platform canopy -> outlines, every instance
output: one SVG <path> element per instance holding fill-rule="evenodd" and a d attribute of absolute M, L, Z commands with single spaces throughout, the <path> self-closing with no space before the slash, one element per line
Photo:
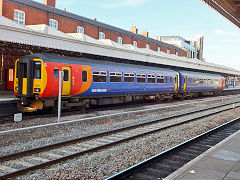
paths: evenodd
<path fill-rule="evenodd" d="M 204 2 L 212 8 L 218 12 L 233 23 L 240 28 L 240 0 L 201 0 Z"/>
<path fill-rule="evenodd" d="M 180 57 L 175 55 L 167 54 L 163 52 L 158 52 L 150 50 L 151 49 L 133 47 L 135 46 L 128 44 L 122 45 L 107 39 L 105 40 L 97 40 L 88 36 L 84 34 L 80 34 L 74 33 L 67 34 L 54 29 L 46 25 L 34 25 L 26 26 L 20 25 L 11 20 L 4 17 L 0 15 L 0 41 L 5 42 L 16 43 L 31 46 L 41 47 L 55 49 L 65 51 L 77 52 L 81 53 L 90 54 L 106 57 L 115 57 L 113 58 L 132 60 L 136 62 L 140 62 L 163 65 L 167 66 L 183 68 L 188 69 L 194 69 L 202 71 L 214 72 L 232 75 L 240 76 L 240 71 L 224 66 L 206 62 L 195 59 L 191 59 L 184 57 Z"/>

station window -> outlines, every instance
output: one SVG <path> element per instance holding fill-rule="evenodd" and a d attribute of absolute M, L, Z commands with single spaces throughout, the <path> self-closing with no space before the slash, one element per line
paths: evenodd
<path fill-rule="evenodd" d="M 160 52 L 161 50 L 160 46 L 159 48 L 158 46 L 157 51 Z"/>
<path fill-rule="evenodd" d="M 14 22 L 19 23 L 17 24 L 25 25 L 25 12 L 24 11 L 16 10 L 15 8 L 14 13 Z"/>
<path fill-rule="evenodd" d="M 110 81 L 110 82 L 117 83 L 123 82 L 122 81 L 122 73 L 118 72 L 111 72 L 109 73 Z"/>
<path fill-rule="evenodd" d="M 82 72 L 82 82 L 87 82 L 87 72 L 88 71 L 84 70 Z"/>
<path fill-rule="evenodd" d="M 168 76 L 165 76 L 165 83 L 168 83 Z"/>
<path fill-rule="evenodd" d="M 120 44 L 122 44 L 122 38 L 120 37 L 117 38 L 117 43 Z"/>
<path fill-rule="evenodd" d="M 54 69 L 53 74 L 54 72 L 54 78 L 58 79 L 59 77 L 59 70 L 58 69 Z"/>
<path fill-rule="evenodd" d="M 34 68 L 33 71 L 35 80 L 36 79 L 41 79 L 41 62 L 39 61 L 34 61 Z"/>
<path fill-rule="evenodd" d="M 150 49 L 150 45 L 148 44 L 146 44 L 146 48 L 149 49 Z"/>
<path fill-rule="evenodd" d="M 77 33 L 81 33 L 84 34 L 84 28 L 80 26 L 77 26 Z"/>
<path fill-rule="evenodd" d="M 177 57 L 179 55 L 177 51 L 176 53 Z"/>
<path fill-rule="evenodd" d="M 137 79 L 137 83 L 145 83 L 146 81 L 146 75 L 144 74 L 138 74 L 136 75 Z"/>
<path fill-rule="evenodd" d="M 167 50 L 167 54 L 170 54 L 170 50 Z"/>
<path fill-rule="evenodd" d="M 54 19 L 49 19 L 49 26 L 57 30 L 58 30 L 58 21 Z"/>
<path fill-rule="evenodd" d="M 164 83 L 164 76 L 157 76 L 157 83 Z"/>
<path fill-rule="evenodd" d="M 124 82 L 129 83 L 134 83 L 134 74 L 132 73 L 124 73 Z"/>
<path fill-rule="evenodd" d="M 133 46 L 136 47 L 137 47 L 137 41 L 133 41 Z"/>
<path fill-rule="evenodd" d="M 155 83 L 155 75 L 149 75 L 147 76 L 148 78 L 148 83 Z"/>
<path fill-rule="evenodd" d="M 97 71 L 93 71 L 93 82 L 106 82 L 107 80 L 107 72 Z"/>
<path fill-rule="evenodd" d="M 101 32 L 99 32 L 99 39 L 105 39 L 105 33 Z"/>

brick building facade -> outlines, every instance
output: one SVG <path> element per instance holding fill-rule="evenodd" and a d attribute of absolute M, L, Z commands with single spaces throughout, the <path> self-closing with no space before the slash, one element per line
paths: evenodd
<path fill-rule="evenodd" d="M 109 39 L 118 43 L 123 44 L 131 44 L 136 46 L 139 48 L 149 48 L 154 51 L 162 51 L 166 53 L 172 54 L 176 54 L 179 56 L 187 56 L 186 51 L 183 50 L 173 45 L 168 44 L 148 37 L 148 32 L 142 32 L 142 35 L 138 33 L 138 29 L 134 26 L 128 31 L 106 24 L 99 22 L 99 21 L 90 19 L 77 15 L 55 8 L 56 0 L 43 0 L 43 3 L 39 3 L 34 1 L 28 0 L 0 0 L 0 15 L 15 21 L 16 22 L 23 25 L 30 25 L 45 24 L 65 33 L 76 33 L 78 32 L 83 33 L 93 38 L 98 39 Z M 3 56 L 12 57 L 12 60 L 8 60 L 9 67 L 13 67 L 17 56 L 14 52 L 10 53 L 6 54 L 6 52 Z M 1 71 L 0 78 L 5 79 L 3 70 Z M 6 69 L 6 67 L 0 67 L 0 69 Z M 0 56 L 2 52 L 3 53 L 0 48 Z M 4 59 L 5 63 L 7 61 Z M 0 87 L 1 90 L 1 84 Z"/>

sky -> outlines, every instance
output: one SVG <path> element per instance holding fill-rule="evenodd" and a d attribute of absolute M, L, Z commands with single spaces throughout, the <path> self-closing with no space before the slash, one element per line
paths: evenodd
<path fill-rule="evenodd" d="M 197 35 L 204 34 L 204 57 L 207 62 L 211 62 L 216 64 L 225 65 L 240 70 L 240 29 L 215 11 L 210 8 L 200 0 L 87 0 L 56 0 L 56 7 L 60 9 L 66 8 L 68 12 L 80 15 L 91 19 L 95 18 L 99 21 L 108 24 L 127 30 L 129 30 L 132 25 L 136 25 L 139 30 L 139 33 L 144 30 L 148 31 L 150 37 L 169 35 L 180 36 L 187 39 L 190 38 L 195 38 Z M 43 0 L 35 0 L 39 2 Z"/>

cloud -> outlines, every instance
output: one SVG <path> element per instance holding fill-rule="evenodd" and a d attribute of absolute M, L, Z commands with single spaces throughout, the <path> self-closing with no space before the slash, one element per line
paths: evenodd
<path fill-rule="evenodd" d="M 103 7 L 108 8 L 113 8 L 128 7 L 133 7 L 143 5 L 147 3 L 148 2 L 150 1 L 148 0 L 121 0 L 117 2 L 108 3 L 104 4 Z"/>
<path fill-rule="evenodd" d="M 214 29 L 214 33 L 221 35 L 228 35 L 239 36 L 239 34 L 237 33 L 232 32 L 224 31 L 220 29 L 216 29 L 215 31 Z"/>

